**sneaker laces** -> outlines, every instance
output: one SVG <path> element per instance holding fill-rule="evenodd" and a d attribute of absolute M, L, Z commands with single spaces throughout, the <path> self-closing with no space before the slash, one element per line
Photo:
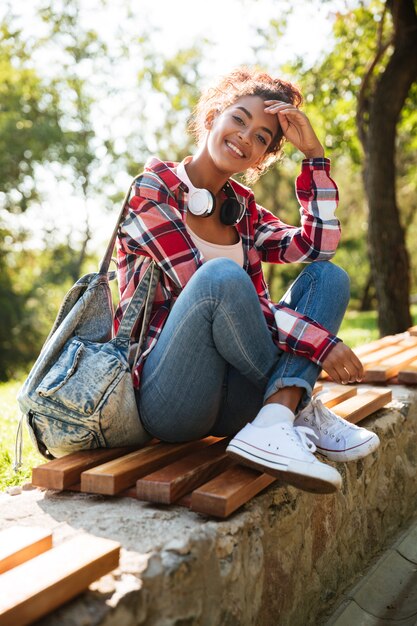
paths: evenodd
<path fill-rule="evenodd" d="M 320 439 L 316 434 L 311 428 L 303 426 L 294 426 L 293 429 L 298 437 L 299 443 L 303 448 L 308 450 L 309 452 L 314 453 L 317 449 L 316 444 L 311 440 L 311 436 L 316 439 Z"/>
<path fill-rule="evenodd" d="M 310 423 L 325 434 L 339 441 L 343 431 L 350 429 L 356 429 L 356 426 L 348 422 L 327 408 L 319 398 L 313 397 L 309 405 L 299 413 L 301 418 Z"/>

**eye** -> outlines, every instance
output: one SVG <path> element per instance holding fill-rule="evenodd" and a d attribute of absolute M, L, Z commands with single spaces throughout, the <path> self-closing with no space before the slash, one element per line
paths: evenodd
<path fill-rule="evenodd" d="M 267 144 L 267 142 L 264 136 L 260 135 L 257 135 L 258 140 L 264 145 L 266 146 Z"/>
<path fill-rule="evenodd" d="M 244 125 L 244 121 L 241 117 L 237 115 L 233 115 L 233 118 L 238 124 L 243 125 Z"/>

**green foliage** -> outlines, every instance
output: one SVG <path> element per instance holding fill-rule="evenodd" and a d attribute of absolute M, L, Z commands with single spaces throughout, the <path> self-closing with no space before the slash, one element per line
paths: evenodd
<path fill-rule="evenodd" d="M 187 132 L 187 125 L 190 116 L 197 102 L 201 87 L 200 68 L 204 58 L 204 50 L 210 46 L 209 42 L 204 41 L 197 45 L 178 50 L 173 57 L 167 58 L 161 54 L 155 54 L 155 50 L 145 38 L 139 38 L 137 52 L 142 60 L 142 66 L 137 75 L 139 93 L 148 93 L 149 103 L 137 112 L 142 132 L 134 137 L 135 145 L 128 151 L 132 158 L 129 168 L 132 173 L 136 173 L 149 154 L 157 154 L 162 159 L 174 161 L 180 160 L 192 152 L 193 141 Z M 155 107 L 157 107 L 159 124 L 151 123 L 155 118 Z M 150 127 L 154 128 L 151 137 L 145 130 Z M 129 113 L 135 118 L 133 110 Z"/>
<path fill-rule="evenodd" d="M 18 376 L 37 356 L 49 332 L 63 296 L 73 283 L 72 273 L 74 264 L 73 251 L 68 246 L 61 244 L 41 250 L 34 250 L 28 247 L 23 237 L 19 242 L 16 238 L 13 245 L 6 253 L 0 254 L 0 344 L 1 348 L 0 367 L 0 381 L 4 381 Z M 91 259 L 87 257 L 84 263 L 89 263 Z"/>
<path fill-rule="evenodd" d="M 105 97 L 107 90 L 105 84 L 105 70 L 100 61 L 106 57 L 108 51 L 107 44 L 100 39 L 96 30 L 82 28 L 81 15 L 81 5 L 79 1 L 62 0 L 59 9 L 56 2 L 49 2 L 39 9 L 39 16 L 47 27 L 49 32 L 44 38 L 38 40 L 37 46 L 44 51 L 60 59 L 57 64 L 53 83 L 58 95 L 62 126 L 64 130 L 64 139 L 61 143 L 58 158 L 59 162 L 69 164 L 71 169 L 70 179 L 73 186 L 80 195 L 85 196 L 92 191 L 93 176 L 104 156 L 109 161 L 115 157 L 111 138 L 103 136 L 103 129 L 98 133 L 94 120 L 93 109 L 98 97 Z M 102 76 L 102 83 L 98 86 L 92 85 L 91 76 L 100 72 Z M 102 177 L 98 185 L 104 184 Z M 68 176 L 69 172 L 61 173 Z"/>
<path fill-rule="evenodd" d="M 25 242 L 24 237 L 18 238 L 9 233 L 4 240 L 7 244 L 12 239 L 14 244 L 6 250 L 0 248 L 0 382 L 18 377 L 37 356 L 48 334 L 63 296 L 72 284 L 73 252 L 68 246 L 58 244 L 41 250 L 32 250 Z"/>
<path fill-rule="evenodd" d="M 16 473 L 13 468 L 14 460 L 15 440 L 18 421 L 20 417 L 16 400 L 17 393 L 23 381 L 23 380 L 0 384 L 0 404 L 1 426 L 0 449 L 0 491 L 4 490 L 6 487 L 30 482 L 31 478 L 31 468 L 40 464 L 44 461 L 43 457 L 36 451 L 29 438 L 26 429 L 24 430 L 23 463 L 21 469 Z"/>
<path fill-rule="evenodd" d="M 0 207 L 17 214 L 42 199 L 37 189 L 38 165 L 48 163 L 52 166 L 56 179 L 67 180 L 79 196 L 84 198 L 85 216 L 80 220 L 81 244 L 62 239 L 62 234 L 45 224 L 42 250 L 34 250 L 25 221 L 19 229 L 0 223 L 3 236 L 0 241 L 0 381 L 15 376 L 36 357 L 49 330 L 64 293 L 81 274 L 89 253 L 87 249 L 91 234 L 87 200 L 94 192 L 102 194 L 105 181 L 112 178 L 110 167 L 97 174 L 105 163 L 109 164 L 114 157 L 112 142 L 102 129 L 97 133 L 93 117 L 93 106 L 98 96 L 88 77 L 100 59 L 105 58 L 106 46 L 94 30 L 81 28 L 79 2 L 64 0 L 58 5 L 54 2 L 43 2 L 38 14 L 47 28 L 45 37 L 34 40 L 15 27 L 15 17 L 9 12 L 0 24 L 0 177 Z M 51 60 L 48 77 L 40 76 L 35 68 L 38 55 Z"/>
<path fill-rule="evenodd" d="M 379 30 L 384 6 L 384 2 L 377 0 L 373 1 L 356 9 L 336 14 L 333 32 L 335 43 L 329 53 L 313 67 L 308 67 L 306 62 L 299 59 L 294 68 L 288 68 L 296 71 L 305 94 L 306 110 L 313 120 L 321 121 L 325 147 L 329 155 L 337 157 L 348 154 L 353 165 L 361 167 L 363 154 L 358 135 L 356 121 L 357 104 L 363 78 L 377 51 Z M 384 26 L 381 33 L 382 45 L 390 41 L 392 27 L 388 14 L 384 21 Z M 390 49 L 377 63 L 370 87 L 384 67 Z"/>
<path fill-rule="evenodd" d="M 1 313 L 0 334 L 1 357 L 0 362 L 0 380 L 7 380 L 9 372 L 7 364 L 13 361 L 15 357 L 15 351 L 13 337 L 10 330 L 17 328 L 21 320 L 22 314 L 22 305 L 21 298 L 13 282 L 13 278 L 9 272 L 7 255 L 0 248 L 0 309 Z M 11 240 L 11 235 L 9 231 L 2 229 L 0 231 L 0 241 L 6 241 Z"/>
<path fill-rule="evenodd" d="M 29 44 L 21 40 L 21 33 L 13 29 L 9 16 L 0 25 L 0 187 L 2 191 L 0 195 L 0 206 L 12 211 L 25 210 L 30 202 L 37 198 L 36 187 L 33 180 L 34 172 L 37 163 L 44 162 L 54 156 L 54 152 L 63 139 L 63 134 L 59 123 L 58 98 L 56 90 L 41 79 L 31 63 L 31 48 Z"/>

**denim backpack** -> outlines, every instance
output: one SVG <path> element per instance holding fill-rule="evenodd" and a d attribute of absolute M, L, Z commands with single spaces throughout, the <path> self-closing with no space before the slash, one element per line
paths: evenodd
<path fill-rule="evenodd" d="M 22 414 L 17 434 L 15 468 L 21 464 L 22 439 L 22 420 L 26 421 L 31 438 L 42 455 L 49 459 L 58 457 L 80 450 L 105 447 L 139 446 L 146 444 L 151 438 L 142 426 L 137 410 L 131 372 L 140 350 L 149 319 L 160 271 L 154 262 L 149 265 L 140 281 L 124 315 L 117 335 L 112 339 L 113 307 L 109 281 L 115 277 L 115 272 L 108 272 L 119 225 L 123 218 L 135 178 L 126 194 L 118 221 L 98 272 L 85 275 L 76 282 L 64 298 L 52 329 L 28 377 L 18 395 L 18 401 Z M 131 333 L 141 317 L 141 331 L 134 362 L 129 359 Z"/>

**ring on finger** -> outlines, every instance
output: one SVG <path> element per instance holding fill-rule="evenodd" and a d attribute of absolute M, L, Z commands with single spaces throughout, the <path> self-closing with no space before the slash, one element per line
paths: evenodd
<path fill-rule="evenodd" d="M 342 384 L 347 384 L 351 382 L 351 376 L 349 370 L 345 367 L 343 367 L 343 368 L 347 375 L 347 380 L 343 381 Z"/>

